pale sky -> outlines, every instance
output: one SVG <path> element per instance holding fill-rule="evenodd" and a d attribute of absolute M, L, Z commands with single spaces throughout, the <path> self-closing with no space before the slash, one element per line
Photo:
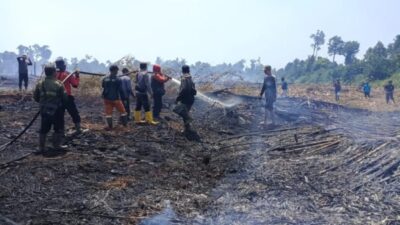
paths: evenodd
<path fill-rule="evenodd" d="M 0 5 L 0 26 L 2 30 L 0 37 L 0 51 L 16 51 L 18 44 L 29 45 L 36 44 L 49 45 L 53 52 L 52 59 L 61 56 L 69 58 L 74 57 L 83 58 L 87 53 L 103 61 L 110 60 L 115 61 L 127 54 L 133 55 L 136 59 L 155 62 L 157 55 L 164 59 L 184 58 L 190 63 L 202 61 L 214 64 L 225 62 L 236 62 L 241 59 L 261 58 L 261 62 L 279 68 L 295 58 L 303 59 L 312 53 L 310 34 L 319 29 L 325 32 L 326 40 L 335 35 L 341 36 L 345 41 L 356 40 L 361 43 L 361 51 L 357 57 L 362 57 L 367 48 L 374 45 L 380 40 L 387 46 L 400 31 L 400 0 L 275 0 L 149 0 L 145 1 L 133 0 L 13 0 L 1 0 Z M 326 47 L 321 50 L 320 55 L 326 56 Z"/>

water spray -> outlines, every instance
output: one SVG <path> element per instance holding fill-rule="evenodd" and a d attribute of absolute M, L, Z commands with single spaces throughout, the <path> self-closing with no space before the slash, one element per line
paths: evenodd
<path fill-rule="evenodd" d="M 203 100 L 211 104 L 217 104 L 225 108 L 228 108 L 233 106 L 237 104 L 234 103 L 228 104 L 216 99 L 214 99 L 206 95 L 199 91 L 197 91 L 197 96 L 198 96 Z M 177 79 L 171 77 L 171 80 L 175 83 L 179 85 L 182 83 Z"/>

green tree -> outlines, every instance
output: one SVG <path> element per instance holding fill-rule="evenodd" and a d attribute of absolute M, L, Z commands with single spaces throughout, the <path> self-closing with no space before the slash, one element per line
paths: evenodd
<path fill-rule="evenodd" d="M 388 45 L 388 50 L 389 58 L 392 62 L 395 67 L 396 70 L 400 70 L 400 35 L 397 35 L 395 39 L 394 38 L 394 42 Z"/>
<path fill-rule="evenodd" d="M 349 65 L 352 64 L 355 59 L 356 54 L 360 51 L 359 50 L 360 44 L 356 41 L 348 41 L 343 44 L 342 52 L 341 50 L 340 55 L 343 55 L 345 58 L 345 65 Z"/>
<path fill-rule="evenodd" d="M 393 66 L 391 61 L 389 60 L 388 55 L 388 51 L 385 47 L 382 42 L 378 42 L 373 48 L 369 48 L 366 53 L 365 55 L 364 62 L 366 72 L 368 76 L 372 79 L 384 79 L 389 76 L 393 71 Z"/>
<path fill-rule="evenodd" d="M 319 30 L 316 30 L 318 31 L 314 34 L 310 34 L 312 35 L 309 37 L 313 39 L 313 43 L 311 45 L 312 49 L 313 47 L 313 52 L 312 57 L 314 57 L 315 58 L 318 52 L 321 48 L 322 44 L 323 46 L 325 42 L 325 35 L 323 31 Z"/>
<path fill-rule="evenodd" d="M 335 37 L 330 38 L 328 44 L 328 54 L 331 56 L 333 56 L 333 62 L 335 62 L 335 56 L 344 50 L 343 49 L 344 42 L 341 37 L 337 36 L 333 36 Z"/>

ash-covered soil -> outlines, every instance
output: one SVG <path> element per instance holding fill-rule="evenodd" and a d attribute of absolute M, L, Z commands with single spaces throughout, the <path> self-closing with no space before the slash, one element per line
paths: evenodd
<path fill-rule="evenodd" d="M 89 132 L 76 136 L 68 134 L 69 152 L 64 156 L 46 157 L 30 154 L 37 148 L 38 122 L 13 145 L 0 153 L 0 224 L 205 224 L 400 224 L 399 177 L 399 118 L 397 112 L 386 113 L 347 108 L 330 103 L 294 98 L 278 99 L 276 111 L 279 124 L 265 128 L 259 123 L 263 120 L 262 101 L 250 96 L 235 95 L 226 90 L 209 95 L 225 102 L 236 103 L 234 107 L 226 109 L 199 100 L 195 103 L 193 114 L 195 121 L 193 125 L 201 137 L 201 141 L 189 141 L 179 132 L 182 128 L 180 119 L 171 112 L 173 98 L 167 96 L 165 102 L 164 119 L 159 126 L 138 126 L 131 124 L 128 129 L 120 127 L 111 132 L 104 131 L 102 99 L 95 97 L 81 97 L 77 99 L 84 127 L 89 128 Z M 0 145 L 9 141 L 25 127 L 38 108 L 29 95 L 22 95 L 2 93 L 0 97 Z M 65 115 L 68 127 L 72 126 L 69 115 Z"/>

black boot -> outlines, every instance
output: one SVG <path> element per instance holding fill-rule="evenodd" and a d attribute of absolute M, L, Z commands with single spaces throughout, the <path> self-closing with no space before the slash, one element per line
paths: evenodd
<path fill-rule="evenodd" d="M 77 134 L 81 134 L 82 132 L 81 126 L 80 123 L 75 123 L 75 133 Z"/>
<path fill-rule="evenodd" d="M 120 119 L 122 124 L 122 125 L 126 127 L 128 122 L 128 116 L 126 115 L 123 116 L 122 115 Z"/>
<path fill-rule="evenodd" d="M 54 133 L 53 138 L 53 146 L 54 150 L 58 151 L 62 151 L 62 152 L 66 150 L 66 146 L 62 145 L 64 134 L 62 133 Z"/>
<path fill-rule="evenodd" d="M 113 120 L 110 116 L 110 118 L 106 118 L 107 126 L 108 124 L 108 128 L 110 131 L 113 127 Z"/>
<path fill-rule="evenodd" d="M 47 134 L 39 134 L 39 147 L 38 151 L 35 152 L 35 154 L 43 154 L 46 150 L 46 140 Z"/>

